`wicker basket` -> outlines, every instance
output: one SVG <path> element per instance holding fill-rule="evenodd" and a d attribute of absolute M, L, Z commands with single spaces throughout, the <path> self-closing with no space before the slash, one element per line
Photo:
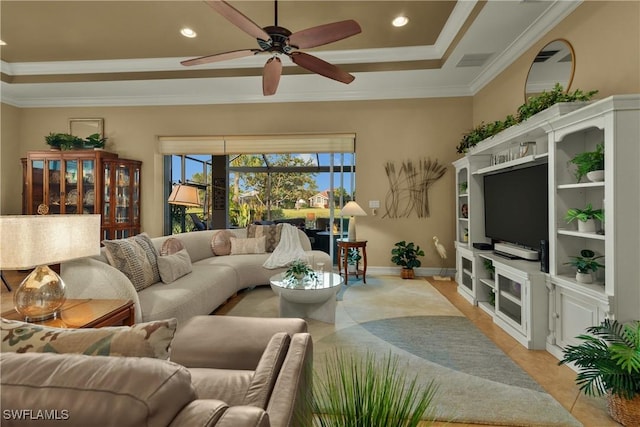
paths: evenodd
<path fill-rule="evenodd" d="M 629 400 L 610 393 L 607 396 L 607 410 L 610 416 L 616 421 L 624 426 L 640 426 L 640 395 L 636 395 L 633 399 Z"/>

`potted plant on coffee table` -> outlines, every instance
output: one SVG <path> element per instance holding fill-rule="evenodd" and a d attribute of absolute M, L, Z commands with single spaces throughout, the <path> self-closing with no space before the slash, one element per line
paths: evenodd
<path fill-rule="evenodd" d="M 570 208 L 567 212 L 565 219 L 568 224 L 575 220 L 578 220 L 578 232 L 588 232 L 592 233 L 596 232 L 595 218 L 601 221 L 604 221 L 604 211 L 601 209 L 593 209 L 593 208 L 590 202 L 584 209 Z"/>
<path fill-rule="evenodd" d="M 391 252 L 392 256 L 391 261 L 397 265 L 402 267 L 401 276 L 404 279 L 413 279 L 415 276 L 414 268 L 421 267 L 421 261 L 417 258 L 425 255 L 423 250 L 412 242 L 401 241 L 396 243 Z"/>
<path fill-rule="evenodd" d="M 569 162 L 577 166 L 574 175 L 578 183 L 586 175 L 589 180 L 593 182 L 604 181 L 604 144 L 598 144 L 595 151 L 582 152 L 573 157 Z"/>
<path fill-rule="evenodd" d="M 291 263 L 285 272 L 284 275 L 286 279 L 296 279 L 294 280 L 299 281 L 306 276 L 313 278 L 315 278 L 316 274 L 310 266 L 305 260 L 297 259 L 291 262 Z"/>
<path fill-rule="evenodd" d="M 593 279 L 592 273 L 594 273 L 600 268 L 606 267 L 595 260 L 602 258 L 604 256 L 595 256 L 595 254 L 592 250 L 584 249 L 580 252 L 580 256 L 571 257 L 572 259 L 564 265 L 571 265 L 577 269 L 576 276 L 576 282 L 587 284 L 592 283 Z"/>
<path fill-rule="evenodd" d="M 579 370 L 575 381 L 586 395 L 607 395 L 607 409 L 610 416 L 616 421 L 625 426 L 640 426 L 640 322 L 636 321 L 626 324 L 620 323 L 616 320 L 605 319 L 601 325 L 587 328 L 587 334 L 576 337 L 583 342 L 578 345 L 568 345 L 564 351 L 564 357 L 558 364 L 573 363 Z"/>

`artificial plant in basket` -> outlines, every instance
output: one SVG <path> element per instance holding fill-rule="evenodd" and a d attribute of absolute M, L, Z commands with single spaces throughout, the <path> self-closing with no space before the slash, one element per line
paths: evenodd
<path fill-rule="evenodd" d="M 640 320 L 625 324 L 620 323 L 616 320 L 605 319 L 600 325 L 587 328 L 587 333 L 576 337 L 583 342 L 578 345 L 570 345 L 566 347 L 563 358 L 558 364 L 573 363 L 579 370 L 575 381 L 586 395 L 607 395 L 609 413 L 617 421 L 624 425 L 640 425 Z"/>

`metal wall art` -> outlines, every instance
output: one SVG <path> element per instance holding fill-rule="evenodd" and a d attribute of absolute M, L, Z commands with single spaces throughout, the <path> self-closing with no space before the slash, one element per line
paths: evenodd
<path fill-rule="evenodd" d="M 431 186 L 445 174 L 447 168 L 436 160 L 433 161 L 429 158 L 417 161 L 411 160 L 402 163 L 398 171 L 393 162 L 386 162 L 385 169 L 390 188 L 385 197 L 385 204 L 386 212 L 383 217 L 395 218 L 408 217 L 415 212 L 419 218 L 430 217 L 429 200 L 428 193 Z"/>

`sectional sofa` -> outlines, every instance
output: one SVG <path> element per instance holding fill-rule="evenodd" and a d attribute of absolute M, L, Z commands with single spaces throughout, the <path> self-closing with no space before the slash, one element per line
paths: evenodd
<path fill-rule="evenodd" d="M 215 255 L 212 249 L 212 238 L 223 230 L 206 230 L 149 239 L 159 255 L 169 239 L 177 239 L 187 252 L 191 271 L 169 283 L 158 281 L 143 289 L 137 289 L 129 277 L 110 264 L 107 250 L 103 248 L 100 255 L 67 262 L 61 265 L 61 275 L 67 287 L 67 298 L 96 298 L 131 299 L 135 306 L 136 323 L 171 318 L 178 319 L 178 327 L 192 316 L 210 314 L 240 290 L 261 285 L 269 285 L 269 278 L 287 268 L 268 269 L 262 266 L 272 253 L 256 253 L 237 255 Z M 325 252 L 312 250 L 309 239 L 302 230 L 296 230 L 301 245 L 311 265 L 321 262 L 331 266 L 330 256 Z M 247 229 L 229 229 L 225 233 L 232 233 L 238 239 L 247 239 Z"/>

